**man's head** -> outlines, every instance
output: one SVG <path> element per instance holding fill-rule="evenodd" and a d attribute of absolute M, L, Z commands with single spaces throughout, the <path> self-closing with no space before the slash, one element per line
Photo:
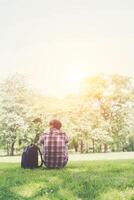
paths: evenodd
<path fill-rule="evenodd" d="M 55 119 L 51 121 L 50 120 L 49 124 L 51 128 L 55 128 L 59 130 L 60 130 L 61 126 L 62 128 L 62 123 L 58 120 Z"/>

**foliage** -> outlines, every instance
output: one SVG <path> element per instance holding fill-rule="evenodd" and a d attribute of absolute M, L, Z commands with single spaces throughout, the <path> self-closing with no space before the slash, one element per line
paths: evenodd
<path fill-rule="evenodd" d="M 59 99 L 54 97 L 48 97 L 34 90 L 29 89 L 24 78 L 19 75 L 16 75 L 5 80 L 0 86 L 0 93 L 1 97 L 0 102 L 0 142 L 1 148 L 6 149 L 8 154 L 13 154 L 15 149 L 18 150 L 22 148 L 27 144 L 33 142 L 37 142 L 40 135 L 48 126 L 49 122 L 52 118 L 56 118 L 62 121 L 64 130 L 66 131 L 69 136 L 69 148 L 73 148 L 77 151 L 83 152 L 87 152 L 127 151 L 133 151 L 134 149 L 134 89 L 133 78 L 128 77 L 115 74 L 116 75 L 104 76 L 100 75 L 89 78 L 83 81 L 83 83 L 80 94 L 74 95 L 69 95 L 63 99 Z"/>
<path fill-rule="evenodd" d="M 34 122 L 36 116 L 39 116 L 39 112 L 40 110 L 34 102 L 36 95 L 33 95 L 32 91 L 29 91 L 27 87 L 26 86 L 24 77 L 20 76 L 21 75 L 18 75 L 10 77 L 1 84 L 0 91 L 1 98 L 0 103 L 0 132 L 1 130 L 0 145 L 5 149 L 6 149 L 8 155 L 12 155 L 14 154 L 14 150 L 22 147 L 28 143 L 32 143 L 39 132 L 40 131 L 44 132 L 42 126 L 41 128 L 42 122 L 38 123 Z"/>
<path fill-rule="evenodd" d="M 25 131 L 27 127 L 26 120 L 27 107 L 26 106 L 26 100 L 25 95 L 26 97 L 27 93 L 23 80 L 16 76 L 6 80 L 1 84 L 0 93 L 1 97 L 0 104 L 0 127 L 1 133 L 0 142 L 7 150 L 7 154 L 13 155 L 14 150 L 14 146 L 17 140 L 22 136 Z"/>

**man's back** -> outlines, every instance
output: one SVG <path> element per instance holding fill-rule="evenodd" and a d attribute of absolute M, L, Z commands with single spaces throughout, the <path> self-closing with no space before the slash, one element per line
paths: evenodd
<path fill-rule="evenodd" d="M 49 168 L 61 168 L 65 166 L 68 160 L 68 156 L 67 149 L 66 144 L 67 146 L 68 139 L 65 133 L 63 133 L 59 130 L 54 128 L 47 133 L 43 134 L 40 139 L 40 144 L 41 142 L 44 146 L 44 155 L 45 165 Z"/>

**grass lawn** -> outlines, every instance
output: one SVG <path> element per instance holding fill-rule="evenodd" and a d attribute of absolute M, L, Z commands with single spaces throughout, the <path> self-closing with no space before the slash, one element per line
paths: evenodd
<path fill-rule="evenodd" d="M 134 200 L 134 160 L 118 160 L 114 161 L 70 161 L 67 166 L 67 167 L 61 170 L 49 170 L 45 169 L 27 170 L 21 169 L 18 163 L 0 163 L 0 200 Z"/>
<path fill-rule="evenodd" d="M 113 152 L 109 153 L 89 153 L 85 154 L 75 153 L 69 154 L 69 160 L 74 161 L 84 161 L 101 160 L 115 160 L 134 159 L 134 152 Z M 20 164 L 21 158 L 20 156 L 7 156 L 1 155 L 0 158 L 0 163 L 2 162 L 6 163 L 5 162 L 15 163 L 19 162 Z"/>

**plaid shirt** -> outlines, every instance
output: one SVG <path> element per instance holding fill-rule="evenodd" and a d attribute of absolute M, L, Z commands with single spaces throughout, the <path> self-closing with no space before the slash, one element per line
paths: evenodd
<path fill-rule="evenodd" d="M 68 139 L 65 133 L 62 133 L 60 130 L 56 129 L 51 129 L 48 133 L 44 133 L 40 138 L 39 142 L 44 145 L 44 150 L 43 148 L 44 154 L 45 165 L 49 168 L 61 168 L 65 166 L 68 160 L 68 156 L 67 147 Z"/>

